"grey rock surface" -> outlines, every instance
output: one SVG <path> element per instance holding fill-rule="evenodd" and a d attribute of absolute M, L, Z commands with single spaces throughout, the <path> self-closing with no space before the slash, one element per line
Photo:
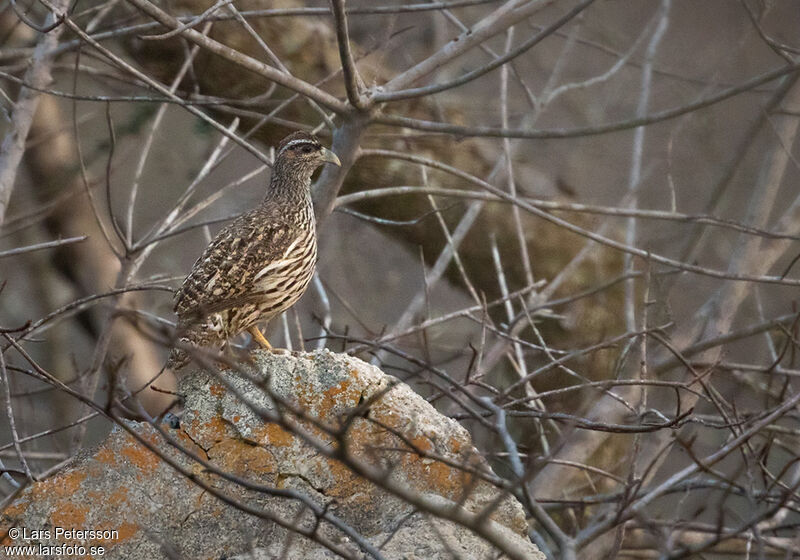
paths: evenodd
<path fill-rule="evenodd" d="M 10 537 L 10 528 L 46 529 L 58 527 L 114 530 L 117 534 L 97 539 L 84 539 L 83 546 L 104 546 L 103 558 L 200 558 L 339 558 L 332 548 L 352 558 L 370 557 L 363 549 L 371 545 L 386 559 L 493 558 L 499 553 L 486 540 L 456 523 L 416 511 L 414 507 L 357 474 L 286 427 L 295 426 L 327 450 L 339 446 L 328 430 L 340 428 L 355 408 L 366 402 L 370 408 L 347 425 L 346 448 L 355 459 L 388 471 L 391 481 L 413 491 L 430 503 L 458 504 L 475 513 L 502 495 L 496 487 L 458 467 L 465 464 L 475 472 L 492 473 L 473 448 L 468 433 L 458 423 L 443 416 L 407 386 L 356 358 L 323 351 L 296 355 L 256 352 L 248 373 L 195 371 L 184 376 L 178 388 L 185 399 L 185 412 L 179 429 L 132 422 L 114 430 L 98 448 L 85 452 L 71 466 L 50 479 L 30 485 L 0 516 L 0 542 L 30 544 Z M 513 497 L 505 496 L 486 523 L 513 549 L 534 560 L 545 558 L 526 537 L 528 528 L 523 509 Z M 307 506 L 286 494 L 298 492 L 340 519 L 340 527 L 319 520 Z M 293 532 L 287 526 L 315 532 L 327 546 Z M 36 543 L 63 545 L 50 531 L 49 538 L 34 539 Z M 280 412 L 289 424 L 264 421 Z M 358 536 L 341 531 L 344 524 Z"/>

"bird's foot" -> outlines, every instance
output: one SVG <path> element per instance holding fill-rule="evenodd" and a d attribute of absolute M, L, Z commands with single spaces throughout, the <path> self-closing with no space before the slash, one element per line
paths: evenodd
<path fill-rule="evenodd" d="M 274 351 L 272 346 L 256 326 L 252 326 L 249 330 L 254 340 L 263 348 L 270 351 Z"/>

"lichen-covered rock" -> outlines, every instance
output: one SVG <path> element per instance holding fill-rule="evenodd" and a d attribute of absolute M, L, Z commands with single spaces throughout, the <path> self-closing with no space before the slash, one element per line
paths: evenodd
<path fill-rule="evenodd" d="M 99 448 L 81 455 L 75 463 L 55 477 L 29 486 L 0 516 L 0 544 L 26 544 L 104 546 L 102 558 L 216 558 L 240 555 L 244 558 L 336 558 L 336 546 L 357 558 L 366 555 L 352 539 L 324 520 L 316 529 L 329 548 L 282 527 L 283 523 L 308 530 L 317 526 L 317 516 L 285 491 L 301 492 L 345 523 L 388 558 L 482 558 L 497 555 L 488 542 L 455 523 L 416 512 L 412 506 L 361 477 L 277 423 L 264 421 L 262 417 L 282 410 L 288 421 L 335 450 L 339 444 L 324 428 L 339 429 L 352 410 L 366 402 L 369 410 L 347 424 L 346 449 L 355 459 L 389 471 L 392 480 L 431 500 L 461 503 L 466 510 L 477 512 L 501 495 L 495 487 L 457 467 L 464 464 L 475 472 L 492 473 L 472 447 L 468 433 L 457 423 L 441 415 L 406 385 L 357 359 L 324 351 L 295 356 L 257 353 L 250 377 L 238 373 L 195 371 L 182 378 L 179 388 L 185 399 L 185 412 L 179 429 L 162 426 L 165 436 L 149 424 L 132 422 L 126 425 L 140 440 L 118 427 Z M 487 519 L 503 537 L 534 559 L 543 557 L 526 537 L 527 525 L 521 505 L 507 496 Z M 66 542 L 54 534 L 55 528 L 117 531 L 97 538 Z M 12 538 L 11 527 L 50 531 L 31 538 Z M 172 461 L 172 466 L 148 449 L 148 445 Z M 306 418 L 295 417 L 287 409 L 299 410 Z M 243 504 L 247 512 L 231 504 Z"/>

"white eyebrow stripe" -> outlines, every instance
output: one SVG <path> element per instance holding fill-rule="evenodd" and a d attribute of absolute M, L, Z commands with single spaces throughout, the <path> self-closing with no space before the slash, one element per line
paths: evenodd
<path fill-rule="evenodd" d="M 296 139 L 289 142 L 280 150 L 279 154 L 283 152 L 292 146 L 302 144 L 308 144 L 317 147 L 317 144 L 313 140 L 307 139 Z"/>

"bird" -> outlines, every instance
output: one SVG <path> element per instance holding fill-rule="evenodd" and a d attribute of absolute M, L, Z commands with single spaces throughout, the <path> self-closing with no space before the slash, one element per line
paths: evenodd
<path fill-rule="evenodd" d="M 316 225 L 310 190 L 312 173 L 325 162 L 341 166 L 339 158 L 313 135 L 302 131 L 295 131 L 284 138 L 276 148 L 269 186 L 265 198 L 257 207 L 239 216 L 220 231 L 197 260 L 174 296 L 174 310 L 177 315 L 177 340 L 181 343 L 171 350 L 166 367 L 176 371 L 189 363 L 191 347 L 225 348 L 229 339 L 247 330 L 264 349 L 272 350 L 272 346 L 258 328 L 258 324 L 265 323 L 294 305 L 306 291 L 314 273 L 317 257 Z"/>

